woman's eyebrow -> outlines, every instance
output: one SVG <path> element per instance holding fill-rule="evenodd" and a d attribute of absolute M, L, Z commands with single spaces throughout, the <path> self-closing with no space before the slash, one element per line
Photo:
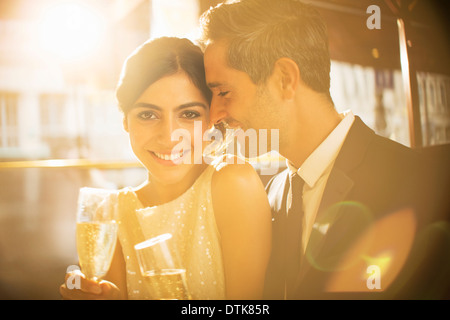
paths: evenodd
<path fill-rule="evenodd" d="M 158 111 L 162 111 L 164 109 L 156 105 L 142 102 L 140 102 L 133 105 L 132 108 L 140 108 L 138 107 L 154 109 Z"/>
<path fill-rule="evenodd" d="M 204 103 L 195 101 L 193 102 L 192 102 L 184 104 L 181 105 L 176 108 L 177 111 L 187 108 L 194 107 L 201 107 L 207 110 L 208 108 Z"/>
<path fill-rule="evenodd" d="M 209 108 L 204 103 L 196 101 L 195 101 L 187 103 L 176 106 L 175 111 L 180 111 L 180 110 L 192 107 L 201 107 L 206 110 Z M 164 108 L 161 107 L 153 104 L 141 102 L 140 102 L 133 105 L 132 108 L 138 108 L 140 107 L 153 109 L 159 111 L 163 111 Z"/>

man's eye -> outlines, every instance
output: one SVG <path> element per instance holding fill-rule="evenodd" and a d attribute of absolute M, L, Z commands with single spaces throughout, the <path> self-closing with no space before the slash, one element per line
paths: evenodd
<path fill-rule="evenodd" d="M 154 113 L 150 111 L 143 111 L 139 113 L 138 113 L 137 117 L 142 120 L 146 120 L 155 119 L 156 117 Z"/>
<path fill-rule="evenodd" d="M 194 119 L 200 117 L 200 114 L 197 112 L 191 111 L 187 111 L 183 113 L 182 113 L 181 117 L 183 118 L 190 119 Z"/>
<path fill-rule="evenodd" d="M 218 93 L 218 96 L 222 97 L 226 96 L 229 92 L 230 91 L 222 91 Z"/>

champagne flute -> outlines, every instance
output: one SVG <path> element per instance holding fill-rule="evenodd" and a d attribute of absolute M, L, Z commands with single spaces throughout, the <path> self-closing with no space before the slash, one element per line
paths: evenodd
<path fill-rule="evenodd" d="M 172 242 L 172 234 L 166 233 L 150 239 L 136 245 L 135 248 L 142 276 L 151 296 L 155 299 L 162 300 L 190 300 L 191 298 L 187 286 L 186 275 L 186 271 L 181 265 L 178 255 Z"/>
<path fill-rule="evenodd" d="M 80 188 L 78 202 L 76 237 L 77 239 L 77 250 L 82 271 L 88 279 L 98 281 L 105 276 L 109 269 L 114 252 L 117 239 L 117 207 L 114 195 L 116 191 L 88 187 Z"/>

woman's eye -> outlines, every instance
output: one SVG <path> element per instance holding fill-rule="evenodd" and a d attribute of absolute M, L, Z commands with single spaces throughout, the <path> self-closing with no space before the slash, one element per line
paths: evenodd
<path fill-rule="evenodd" d="M 139 112 L 137 116 L 139 119 L 144 120 L 156 119 L 156 117 L 154 113 L 150 111 L 141 111 L 143 112 Z"/>
<path fill-rule="evenodd" d="M 180 116 L 183 118 L 190 119 L 194 119 L 200 117 L 200 114 L 198 112 L 190 111 L 185 111 L 187 112 L 182 112 L 184 113 Z"/>

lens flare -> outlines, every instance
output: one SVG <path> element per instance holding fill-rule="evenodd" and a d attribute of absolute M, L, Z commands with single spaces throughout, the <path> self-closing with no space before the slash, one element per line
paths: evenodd
<path fill-rule="evenodd" d="M 370 211 L 363 203 L 347 201 L 338 203 L 329 208 L 326 212 L 317 217 L 317 221 L 313 227 L 306 251 L 306 257 L 310 265 L 319 270 L 329 272 L 349 267 L 356 262 L 349 259 L 342 264 L 341 259 L 355 241 L 372 223 L 372 216 Z M 365 250 L 365 247 L 370 239 L 367 239 L 365 243 L 360 243 L 361 250 Z M 340 230 L 339 233 L 333 232 L 333 230 Z"/>
<path fill-rule="evenodd" d="M 375 290 L 384 291 L 390 287 L 398 277 L 401 271 L 410 267 L 405 264 L 411 252 L 416 234 L 417 222 L 413 210 L 406 208 L 386 215 L 382 218 L 373 221 L 373 223 L 356 237 L 353 242 L 342 255 L 336 268 L 339 272 L 335 273 L 328 283 L 327 291 L 332 292 L 369 292 Z M 368 284 L 373 276 L 378 277 L 377 282 L 381 285 L 375 289 Z M 375 276 L 370 270 L 379 270 Z"/>

